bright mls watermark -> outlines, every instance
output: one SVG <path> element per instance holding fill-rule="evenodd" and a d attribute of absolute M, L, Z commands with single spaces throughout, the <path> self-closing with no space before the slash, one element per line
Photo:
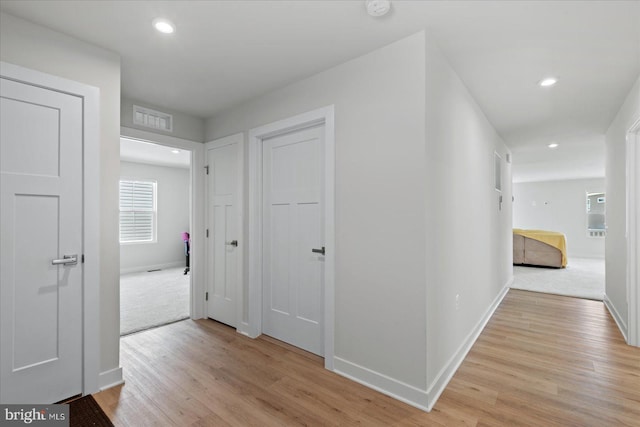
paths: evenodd
<path fill-rule="evenodd" d="M 69 427 L 69 405 L 63 404 L 39 405 L 24 405 L 12 404 L 10 405 L 0 405 L 0 427 L 8 426 L 21 426 L 30 425 L 42 427 Z"/>

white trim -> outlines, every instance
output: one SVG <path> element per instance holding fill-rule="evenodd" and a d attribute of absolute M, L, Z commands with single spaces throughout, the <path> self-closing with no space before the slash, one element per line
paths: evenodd
<path fill-rule="evenodd" d="M 628 342 L 628 332 L 626 323 L 613 304 L 605 293 L 603 300 L 605 306 L 613 318 L 617 325 L 625 340 Z"/>
<path fill-rule="evenodd" d="M 427 390 L 423 390 L 339 357 L 334 357 L 335 365 L 334 372 L 398 400 L 425 411 L 430 412 L 438 399 L 462 363 L 498 307 L 508 292 L 513 280 L 513 276 L 504 286 L 485 313 L 457 350 L 449 359 L 446 364 L 440 371 Z"/>
<path fill-rule="evenodd" d="M 626 278 L 627 290 L 628 320 L 627 341 L 629 345 L 640 346 L 640 264 L 637 259 L 640 255 L 640 225 L 637 220 L 640 215 L 640 188 L 636 188 L 637 176 L 640 172 L 640 118 L 638 118 L 628 131 L 626 139 L 626 157 L 627 161 L 626 170 L 626 202 L 627 210 L 626 214 L 627 222 L 626 226 L 627 246 L 627 267 Z"/>
<path fill-rule="evenodd" d="M 123 374 L 122 368 L 119 367 L 100 373 L 99 378 L 99 391 L 102 391 L 112 387 L 114 387 L 124 383 Z"/>
<path fill-rule="evenodd" d="M 59 77 L 0 61 L 0 75 L 8 79 L 73 95 L 82 98 L 83 102 L 83 252 L 84 256 L 83 273 L 83 384 L 82 391 L 84 395 L 97 392 L 99 388 L 100 334 L 100 191 L 100 111 L 99 107 L 100 93 L 98 88 Z"/>
<path fill-rule="evenodd" d="M 320 124 L 325 126 L 325 244 L 326 252 L 324 266 L 325 288 L 324 303 L 324 356 L 326 369 L 333 370 L 334 362 L 334 326 L 335 246 L 335 139 L 334 106 L 332 105 L 259 127 L 250 130 L 248 143 L 249 171 L 249 233 L 248 260 L 249 266 L 248 305 L 249 309 L 247 335 L 254 338 L 262 334 L 262 212 L 261 208 L 262 196 L 262 139 Z"/>
<path fill-rule="evenodd" d="M 121 127 L 120 133 L 122 137 L 176 148 L 191 152 L 191 175 L 190 184 L 191 188 L 190 201 L 191 210 L 190 215 L 191 248 L 190 263 L 191 285 L 191 294 L 190 317 L 196 319 L 205 317 L 204 296 L 205 289 L 204 270 L 204 178 L 203 172 L 204 164 L 204 144 L 189 140 L 126 127 Z"/>
<path fill-rule="evenodd" d="M 422 410 L 429 412 L 428 400 L 428 395 L 426 391 L 416 387 L 397 380 L 339 357 L 334 357 L 335 367 L 334 372 L 353 381 Z"/>
<path fill-rule="evenodd" d="M 239 250 L 237 255 L 236 276 L 237 287 L 236 292 L 236 331 L 247 336 L 248 332 L 248 324 L 243 320 L 244 304 L 244 259 L 245 243 L 243 235 L 244 227 L 244 133 L 238 133 L 224 137 L 205 143 L 204 153 L 204 162 L 208 163 L 208 150 L 235 144 L 236 148 L 237 163 L 236 168 L 236 201 L 237 240 L 240 244 Z M 207 212 L 209 192 L 208 187 L 208 181 L 205 177 L 205 228 L 213 225 L 207 223 L 208 219 L 208 212 Z M 210 255 L 208 253 L 208 245 L 205 245 L 205 260 L 212 263 Z M 209 279 L 205 268 L 205 293 L 208 286 Z M 208 311 L 205 307 L 205 317 Z"/>
<path fill-rule="evenodd" d="M 487 324 L 502 301 L 507 294 L 514 280 L 513 276 L 504 286 L 480 320 L 473 329 L 467 336 L 456 352 L 452 355 L 444 366 L 437 375 L 427 390 L 428 398 L 428 411 L 431 411 L 436 402 L 460 366 Z"/>
<path fill-rule="evenodd" d="M 150 270 L 166 269 L 173 268 L 184 268 L 185 264 L 184 260 L 178 261 L 167 263 L 158 264 L 143 266 L 138 266 L 120 270 L 120 274 L 127 274 L 143 272 L 147 272 Z"/>
<path fill-rule="evenodd" d="M 262 332 L 262 223 L 260 210 L 261 202 L 262 149 L 261 138 L 256 135 L 256 129 L 249 132 L 248 149 L 248 214 L 249 218 L 248 237 L 248 305 L 247 322 L 248 326 L 247 335 L 252 338 L 257 338 Z"/>

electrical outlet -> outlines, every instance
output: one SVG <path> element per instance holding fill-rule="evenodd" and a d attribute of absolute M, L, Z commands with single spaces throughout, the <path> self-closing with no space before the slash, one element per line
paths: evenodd
<path fill-rule="evenodd" d="M 459 310 L 460 306 L 460 296 L 458 293 L 455 298 L 455 304 L 456 310 Z"/>

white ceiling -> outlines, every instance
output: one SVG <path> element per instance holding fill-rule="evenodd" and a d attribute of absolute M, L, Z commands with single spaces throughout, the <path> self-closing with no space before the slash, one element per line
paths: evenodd
<path fill-rule="evenodd" d="M 514 181 L 604 176 L 604 133 L 640 72 L 640 1 L 393 1 L 392 13 L 376 20 L 365 13 L 364 0 L 343 1 L 1 1 L 1 10 L 120 53 L 122 57 L 122 95 L 205 118 L 246 100 L 311 75 L 425 28 L 435 36 L 451 63 L 490 120 L 514 152 Z M 178 30 L 171 36 L 159 34 L 151 27 L 152 19 L 161 16 L 174 22 Z M 559 76 L 560 81 L 554 88 L 540 89 L 535 83 L 547 75 Z M 551 140 L 560 144 L 560 148 L 552 151 L 545 147 Z"/>
<path fill-rule="evenodd" d="M 120 138 L 120 156 L 121 160 L 125 161 L 155 165 L 183 168 L 190 168 L 190 152 L 185 150 L 181 150 L 157 144 L 125 138 Z M 178 153 L 173 152 L 178 150 Z"/>

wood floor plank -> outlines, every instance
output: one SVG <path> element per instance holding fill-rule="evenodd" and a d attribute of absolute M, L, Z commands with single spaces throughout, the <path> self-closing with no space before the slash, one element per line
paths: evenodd
<path fill-rule="evenodd" d="M 125 376 L 125 385 L 106 390 L 93 396 L 116 426 L 305 426 L 328 425 L 359 426 L 546 426 L 640 426 L 640 348 L 627 346 L 615 323 L 601 302 L 524 291 L 510 290 L 431 412 L 427 413 L 323 369 L 323 359 L 268 337 L 252 340 L 219 323 L 209 320 L 185 321 L 124 337 L 121 341 L 121 361 Z"/>

